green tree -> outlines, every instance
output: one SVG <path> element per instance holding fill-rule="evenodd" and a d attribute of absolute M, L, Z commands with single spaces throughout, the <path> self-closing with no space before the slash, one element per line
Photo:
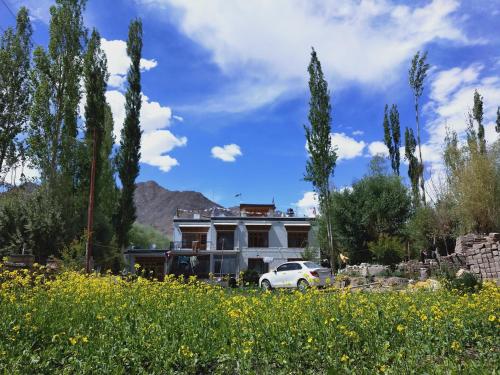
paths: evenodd
<path fill-rule="evenodd" d="M 136 246 L 140 248 L 146 249 L 150 248 L 154 245 L 158 249 L 167 249 L 169 245 L 169 241 L 168 237 L 154 228 L 150 226 L 141 224 L 135 222 L 132 227 L 129 233 L 129 240 L 130 244 Z"/>
<path fill-rule="evenodd" d="M 478 129 L 477 134 L 479 146 L 479 150 L 482 154 L 486 154 L 486 149 L 485 132 L 483 124 L 483 99 L 476 89 L 474 95 L 474 103 L 472 115 L 474 120 L 478 123 Z"/>
<path fill-rule="evenodd" d="M 100 150 L 104 128 L 106 105 L 106 99 L 105 95 L 107 84 L 108 75 L 107 70 L 107 62 L 105 54 L 101 47 L 100 37 L 97 31 L 94 29 L 89 41 L 84 63 L 84 79 L 86 98 L 85 111 L 86 139 L 88 146 L 91 163 L 90 171 L 87 232 L 88 236 L 87 245 L 87 271 L 90 271 L 90 261 L 92 257 L 93 225 L 94 215 L 95 187 L 96 171 L 100 171 L 102 160 L 98 160 L 101 154 Z"/>
<path fill-rule="evenodd" d="M 416 143 L 412 128 L 406 128 L 405 133 L 405 157 L 409 164 L 408 169 L 408 175 L 410 179 L 411 186 L 414 206 L 418 206 L 420 202 L 419 181 L 421 177 L 421 165 L 415 155 L 416 147 Z"/>
<path fill-rule="evenodd" d="M 497 115 L 495 128 L 497 133 L 500 133 L 500 106 L 498 106 L 497 109 Z"/>
<path fill-rule="evenodd" d="M 127 53 L 131 60 L 131 64 L 127 76 L 128 85 L 125 108 L 126 115 L 123 128 L 121 134 L 120 149 L 117 156 L 117 166 L 118 172 L 122 185 L 122 190 L 120 195 L 116 225 L 117 241 L 120 248 L 123 248 L 128 245 L 128 233 L 132 225 L 136 218 L 136 210 L 134 202 L 135 182 L 139 172 L 141 131 L 140 124 L 141 95 L 140 68 L 140 63 L 142 48 L 142 22 L 139 20 L 133 20 L 129 27 L 129 34 L 127 42 Z"/>
<path fill-rule="evenodd" d="M 49 29 L 49 43 L 47 52 L 39 46 L 34 53 L 34 68 L 32 79 L 35 89 L 34 100 L 31 112 L 31 120 L 28 140 L 30 148 L 30 159 L 33 165 L 40 170 L 42 181 L 47 181 L 53 194 L 57 186 L 63 190 L 60 194 L 64 197 L 74 195 L 78 184 L 78 167 L 80 160 L 78 156 L 77 126 L 78 112 L 78 106 L 81 96 L 80 80 L 82 76 L 83 60 L 83 51 L 86 35 L 82 14 L 85 6 L 86 0 L 57 0 L 55 5 L 50 8 L 51 19 Z"/>
<path fill-rule="evenodd" d="M 29 76 L 30 72 L 31 45 L 32 27 L 29 18 L 27 7 L 22 7 L 17 14 L 16 29 L 7 28 L 1 38 L 0 43 L 0 176 L 4 170 L 6 159 L 10 159 L 10 164 L 15 163 L 22 152 L 22 144 L 15 141 L 22 131 L 28 117 L 31 98 L 31 88 Z"/>
<path fill-rule="evenodd" d="M 340 249 L 349 253 L 350 262 L 357 263 L 371 260 L 371 253 L 369 247 L 369 242 L 377 242 L 381 236 L 402 237 L 404 226 L 410 214 L 411 200 L 407 190 L 399 177 L 385 173 L 378 166 L 376 169 L 352 185 L 352 189 L 346 189 L 332 194 L 332 216 L 335 240 Z"/>
<path fill-rule="evenodd" d="M 396 105 L 394 103 L 391 107 L 389 114 L 388 111 L 388 105 L 385 106 L 384 113 L 384 120 L 383 124 L 384 132 L 384 141 L 389 151 L 389 157 L 391 161 L 391 166 L 393 173 L 399 176 L 400 160 L 400 126 L 399 113 Z"/>
<path fill-rule="evenodd" d="M 427 56 L 427 52 L 421 54 L 419 50 L 413 58 L 411 64 L 409 71 L 409 83 L 414 95 L 414 104 L 416 119 L 417 141 L 419 152 L 419 162 L 420 166 L 418 169 L 421 174 L 419 179 L 420 181 L 420 186 L 422 193 L 421 197 L 425 206 L 426 203 L 426 199 L 424 178 L 423 174 L 424 170 L 424 166 L 422 157 L 421 146 L 420 124 L 419 119 L 419 100 L 423 92 L 424 86 L 424 82 L 430 65 L 426 63 Z"/>
<path fill-rule="evenodd" d="M 308 117 L 310 126 L 304 126 L 309 156 L 306 166 L 305 180 L 311 182 L 318 196 L 320 213 L 325 219 L 328 246 L 327 251 L 331 258 L 331 264 L 334 269 L 336 266 L 336 257 L 334 244 L 330 211 L 330 178 L 333 174 L 337 158 L 336 152 L 332 147 L 330 134 L 331 132 L 331 110 L 330 97 L 327 83 L 322 72 L 321 64 L 317 56 L 316 52 L 313 47 L 311 54 L 311 59 L 308 67 L 310 96 Z"/>

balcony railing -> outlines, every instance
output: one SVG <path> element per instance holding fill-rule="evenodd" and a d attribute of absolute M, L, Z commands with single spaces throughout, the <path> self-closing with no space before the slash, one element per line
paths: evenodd
<path fill-rule="evenodd" d="M 187 242 L 189 241 L 170 241 L 170 251 L 179 250 L 189 250 L 203 252 L 201 251 L 214 250 L 238 250 L 235 246 L 230 247 L 226 244 L 218 243 L 215 241 L 209 241 L 201 243 L 197 241 Z"/>

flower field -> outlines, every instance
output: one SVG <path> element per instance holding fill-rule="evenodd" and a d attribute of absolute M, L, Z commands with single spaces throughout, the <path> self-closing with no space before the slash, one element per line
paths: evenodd
<path fill-rule="evenodd" d="M 192 280 L 186 284 L 172 279 L 162 283 L 140 279 L 129 281 L 112 276 L 89 276 L 70 272 L 49 278 L 43 274 L 3 271 L 0 276 L 0 372 L 5 373 L 105 373 L 258 374 L 417 373 L 499 373 L 500 369 L 500 289 L 492 284 L 486 284 L 481 291 L 469 296 L 444 290 L 434 291 L 417 289 L 399 292 L 365 293 L 310 291 L 306 293 L 292 292 L 229 291 Z"/>

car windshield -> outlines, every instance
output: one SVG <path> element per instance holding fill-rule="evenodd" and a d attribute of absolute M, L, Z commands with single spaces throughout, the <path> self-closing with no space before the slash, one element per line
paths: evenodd
<path fill-rule="evenodd" d="M 313 262 L 305 262 L 304 265 L 308 268 L 310 269 L 321 268 L 321 266 Z"/>

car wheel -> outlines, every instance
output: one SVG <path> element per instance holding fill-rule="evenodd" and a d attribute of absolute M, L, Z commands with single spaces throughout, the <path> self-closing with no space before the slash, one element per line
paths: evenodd
<path fill-rule="evenodd" d="M 309 283 L 304 279 L 299 279 L 297 283 L 297 288 L 301 291 L 306 291 L 309 287 Z"/>
<path fill-rule="evenodd" d="M 262 289 L 267 290 L 265 291 L 270 290 L 272 289 L 272 287 L 269 281 L 265 279 L 261 282 L 261 285 Z"/>

